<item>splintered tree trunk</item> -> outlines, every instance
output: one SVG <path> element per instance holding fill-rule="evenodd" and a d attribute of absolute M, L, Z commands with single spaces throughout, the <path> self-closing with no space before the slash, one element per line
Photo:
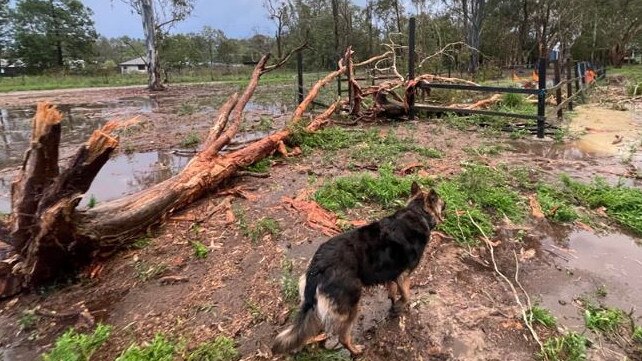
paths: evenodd
<path fill-rule="evenodd" d="M 95 131 L 87 142 L 79 150 L 62 172 L 58 168 L 58 152 L 61 114 L 51 104 L 41 103 L 34 118 L 32 143 L 19 174 L 12 186 L 11 244 L 8 250 L 0 241 L 0 298 L 10 296 L 22 290 L 48 281 L 64 272 L 72 272 L 87 264 L 101 251 L 117 249 L 133 239 L 151 225 L 156 224 L 169 214 L 186 206 L 231 176 L 237 171 L 273 153 L 289 137 L 293 125 L 300 121 L 305 111 L 319 93 L 320 89 L 345 71 L 351 52 L 347 52 L 338 69 L 317 82 L 294 112 L 289 126 L 241 149 L 223 155 L 218 152 L 229 143 L 238 130 L 243 119 L 243 109 L 254 93 L 261 75 L 277 66 L 266 67 L 269 56 L 265 56 L 259 61 L 245 90 L 241 95 L 233 94 L 221 108 L 202 149 L 178 175 L 141 192 L 88 209 L 76 209 L 83 195 L 89 188 L 93 180 L 118 144 L 118 140 L 112 133 L 119 123 L 108 122 L 102 129 Z M 336 102 L 307 126 L 308 131 L 315 131 L 331 116 L 337 107 Z"/>
<path fill-rule="evenodd" d="M 141 4 L 143 27 L 145 34 L 145 40 L 147 51 L 148 79 L 148 88 L 153 91 L 163 90 L 166 88 L 162 85 L 161 78 L 161 74 L 156 41 L 155 17 L 153 5 L 153 0 L 141 0 Z"/>

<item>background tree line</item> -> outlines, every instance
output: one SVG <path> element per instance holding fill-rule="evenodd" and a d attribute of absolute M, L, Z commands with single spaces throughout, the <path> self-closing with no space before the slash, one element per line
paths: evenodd
<path fill-rule="evenodd" d="M 418 54 L 423 56 L 445 50 L 423 65 L 431 70 L 447 67 L 476 73 L 480 67 L 532 63 L 539 57 L 546 57 L 554 47 L 563 55 L 620 66 L 629 50 L 642 51 L 642 0 L 413 0 L 409 3 L 398 0 L 264 0 L 263 6 L 267 17 L 274 23 L 275 32 L 269 35 L 257 34 L 245 39 L 233 39 L 214 27 L 205 27 L 199 33 L 171 34 L 171 25 L 190 16 L 193 0 L 121 0 L 120 6 L 130 6 L 135 10 L 145 3 L 164 2 L 173 6 L 175 11 L 163 18 L 158 5 L 155 11 L 157 25 L 153 30 L 161 68 L 178 69 L 222 63 L 251 63 L 258 60 L 260 54 L 271 51 L 278 57 L 307 39 L 309 48 L 304 59 L 307 70 L 333 69 L 343 48 L 352 44 L 358 57 L 365 58 L 385 51 L 381 44 L 393 41 L 402 47 L 407 40 L 408 17 L 416 15 L 418 26 Z M 20 59 L 32 73 L 78 67 L 78 61 L 90 68 L 114 68 L 117 63 L 136 57 L 146 57 L 147 32 L 144 40 L 121 37 L 112 39 L 99 36 L 95 30 L 92 11 L 79 0 L 18 0 L 12 6 L 8 0 L 0 0 L 0 59 Z"/>

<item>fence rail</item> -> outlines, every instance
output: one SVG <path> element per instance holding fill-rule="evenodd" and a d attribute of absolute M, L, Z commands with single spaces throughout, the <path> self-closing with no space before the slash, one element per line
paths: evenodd
<path fill-rule="evenodd" d="M 476 114 L 524 119 L 537 121 L 536 129 L 537 137 L 542 139 L 545 135 L 547 123 L 546 110 L 546 99 L 549 94 L 555 94 L 556 104 L 554 111 L 559 119 L 563 118 L 563 109 L 573 110 L 573 100 L 592 86 L 593 81 L 605 76 L 605 68 L 596 69 L 595 77 L 587 82 L 587 74 L 591 71 L 587 62 L 579 62 L 566 59 L 565 64 L 566 79 L 561 79 L 562 65 L 559 59 L 552 61 L 554 68 L 554 85 L 546 88 L 546 80 L 549 61 L 544 58 L 539 58 L 537 65 L 538 85 L 536 89 L 511 87 L 485 86 L 445 83 L 422 83 L 420 88 L 429 89 L 447 89 L 478 92 L 537 95 L 537 114 L 524 114 L 486 110 L 461 108 L 415 103 L 415 97 L 408 97 L 408 118 L 413 119 L 417 110 L 439 113 Z M 414 79 L 415 63 L 415 34 L 416 22 L 414 17 L 409 20 L 408 55 L 408 79 Z M 353 99 L 352 84 L 348 83 L 348 89 L 342 89 L 341 83 L 349 80 L 340 76 L 337 81 L 337 88 L 340 97 L 345 91 L 350 94 L 349 101 L 352 106 Z M 299 73 L 298 85 L 299 99 L 303 99 L 302 51 L 299 51 L 298 66 Z M 353 78 L 358 81 L 371 81 L 374 86 L 377 80 L 397 79 L 395 76 L 370 75 L 366 77 Z M 563 99 L 562 90 L 566 85 L 566 99 Z"/>

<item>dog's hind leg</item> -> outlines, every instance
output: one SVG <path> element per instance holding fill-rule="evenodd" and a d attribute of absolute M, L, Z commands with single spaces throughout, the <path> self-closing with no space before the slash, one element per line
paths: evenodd
<path fill-rule="evenodd" d="M 396 283 L 400 291 L 401 295 L 401 301 L 405 303 L 408 303 L 410 299 L 410 277 L 408 273 L 403 273 L 397 278 Z"/>
<path fill-rule="evenodd" d="M 398 290 L 397 284 L 395 281 L 391 281 L 386 283 L 386 287 L 388 292 L 388 297 L 393 305 L 396 301 Z"/>
<path fill-rule="evenodd" d="M 352 343 L 351 332 L 352 326 L 357 316 L 359 307 L 355 305 L 350 312 L 347 318 L 341 322 L 339 330 L 339 341 L 350 353 L 354 357 L 360 355 L 363 351 L 364 347 L 361 345 L 355 345 Z"/>
<path fill-rule="evenodd" d="M 397 301 L 393 301 L 392 309 L 391 310 L 394 315 L 397 315 L 403 311 L 405 307 L 408 303 L 410 299 L 410 278 L 409 273 L 404 272 L 396 279 L 395 283 L 402 297 Z"/>

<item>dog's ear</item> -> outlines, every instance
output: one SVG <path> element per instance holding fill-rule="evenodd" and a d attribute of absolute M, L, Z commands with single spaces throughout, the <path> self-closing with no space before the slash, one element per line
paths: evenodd
<path fill-rule="evenodd" d="M 431 188 L 428 193 L 427 198 L 427 202 L 430 204 L 434 204 L 438 202 L 440 198 L 439 197 L 436 191 L 432 188 Z"/>
<path fill-rule="evenodd" d="M 411 195 L 414 196 L 415 196 L 421 192 L 421 188 L 417 182 L 415 181 L 414 180 L 411 186 Z"/>

